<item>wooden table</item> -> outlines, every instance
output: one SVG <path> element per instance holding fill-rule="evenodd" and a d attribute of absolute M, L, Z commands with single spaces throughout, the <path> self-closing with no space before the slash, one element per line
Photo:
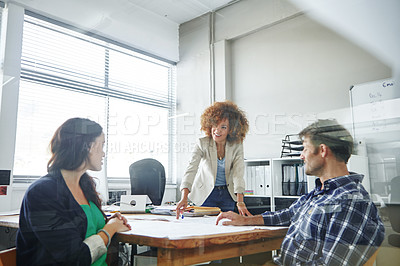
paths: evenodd
<path fill-rule="evenodd" d="M 19 228 L 19 215 L 3 215 L 5 216 L 0 216 L 0 226 L 2 227 Z"/>
<path fill-rule="evenodd" d="M 150 234 L 146 235 L 142 233 L 141 235 L 135 234 L 135 230 L 138 231 L 140 225 L 136 224 L 131 215 L 124 215 L 128 218 L 133 230 L 116 234 L 109 249 L 108 260 L 110 264 L 117 265 L 118 257 L 118 242 L 136 244 L 154 247 L 158 247 L 157 262 L 158 265 L 189 265 L 204 262 L 247 255 L 279 249 L 288 228 L 283 228 L 275 230 L 255 229 L 253 231 L 251 226 L 248 231 L 235 232 L 233 233 L 209 234 L 205 233 L 200 236 L 156 237 Z M 12 215 L 10 216 L 0 216 L 0 226 L 18 228 L 19 215 Z M 201 225 L 194 225 L 194 230 L 202 231 Z M 152 224 L 151 220 L 146 222 Z M 154 217 L 152 214 L 148 217 Z"/>
<path fill-rule="evenodd" d="M 198 236 L 161 237 L 147 236 L 141 233 L 141 235 L 135 234 L 135 230 L 140 226 L 136 224 L 130 215 L 125 215 L 128 219 L 132 227 L 132 231 L 117 234 L 112 243 L 116 245 L 120 242 L 149 246 L 158 248 L 157 261 L 157 265 L 189 265 L 204 262 L 253 254 L 279 249 L 288 228 L 283 228 L 274 230 L 256 229 L 252 229 L 255 227 L 249 227 L 250 230 L 232 233 L 208 234 L 205 229 L 204 235 Z M 202 230 L 202 225 L 194 225 L 194 230 Z M 110 255 L 110 264 L 116 264 Z M 172 228 L 169 223 L 169 230 Z M 152 221 L 147 222 L 152 224 Z"/>

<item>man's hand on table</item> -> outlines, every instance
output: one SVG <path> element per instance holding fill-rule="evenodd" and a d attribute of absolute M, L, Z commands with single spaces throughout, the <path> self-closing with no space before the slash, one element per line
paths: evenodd
<path fill-rule="evenodd" d="M 231 211 L 228 212 L 223 212 L 218 215 L 216 222 L 217 226 L 222 219 L 227 219 L 230 221 L 224 221 L 223 220 L 222 225 L 234 225 L 238 226 L 249 225 L 264 225 L 264 221 L 261 215 L 251 216 L 243 216 Z"/>

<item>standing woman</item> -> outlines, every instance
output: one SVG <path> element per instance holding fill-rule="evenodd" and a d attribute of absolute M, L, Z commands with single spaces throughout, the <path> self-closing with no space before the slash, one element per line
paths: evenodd
<path fill-rule="evenodd" d="M 20 214 L 19 229 L 17 235 L 17 265 L 107 265 L 105 261 L 108 246 L 113 235 L 117 232 L 131 230 L 127 220 L 119 214 L 115 215 L 108 219 L 101 209 L 101 201 L 95 189 L 94 179 L 86 173 L 87 170 L 100 171 L 102 167 L 102 160 L 105 155 L 103 149 L 105 138 L 100 125 L 88 119 L 78 118 L 72 118 L 63 123 L 56 131 L 51 141 L 50 146 L 52 155 L 47 167 L 49 173 L 32 184 L 27 190 L 22 203 Z"/>
<path fill-rule="evenodd" d="M 196 205 L 214 207 L 218 207 L 223 211 L 233 211 L 236 203 L 240 215 L 251 215 L 247 209 L 243 200 L 243 194 L 245 189 L 244 172 L 244 168 L 243 141 L 248 130 L 248 122 L 243 112 L 232 102 L 226 101 L 224 102 L 216 102 L 205 110 L 201 117 L 201 130 L 205 131 L 206 137 L 200 138 L 195 148 L 180 187 L 182 194 L 181 200 L 177 205 L 177 218 L 186 209 L 189 197 Z"/>

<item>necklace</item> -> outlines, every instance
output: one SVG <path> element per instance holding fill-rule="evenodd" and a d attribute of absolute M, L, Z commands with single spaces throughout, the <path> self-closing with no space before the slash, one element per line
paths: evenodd
<path fill-rule="evenodd" d="M 225 144 L 218 146 L 217 144 L 217 156 L 219 160 L 222 160 L 225 156 Z"/>
<path fill-rule="evenodd" d="M 222 151 L 221 153 L 217 151 L 217 155 L 219 160 L 222 160 L 225 156 L 225 151 Z"/>

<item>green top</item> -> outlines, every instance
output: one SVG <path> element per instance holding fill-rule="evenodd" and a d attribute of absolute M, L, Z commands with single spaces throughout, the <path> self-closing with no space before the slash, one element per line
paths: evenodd
<path fill-rule="evenodd" d="M 103 215 L 97 206 L 91 201 L 89 201 L 90 206 L 85 204 L 86 205 L 80 205 L 84 211 L 87 217 L 87 229 L 85 237 L 85 239 L 92 235 L 97 234 L 98 230 L 102 229 L 105 225 L 105 220 Z M 106 266 L 106 258 L 107 254 L 103 254 L 99 259 L 92 264 L 93 265 L 102 265 Z"/>

